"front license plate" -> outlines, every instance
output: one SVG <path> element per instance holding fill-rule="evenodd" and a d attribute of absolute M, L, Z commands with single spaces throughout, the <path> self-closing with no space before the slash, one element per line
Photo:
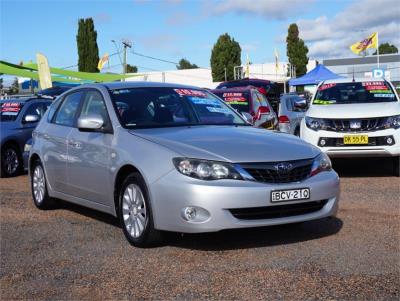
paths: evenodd
<path fill-rule="evenodd" d="M 281 202 L 285 201 L 302 200 L 309 199 L 310 197 L 310 189 L 308 188 L 303 188 L 299 189 L 283 190 L 272 191 L 271 194 L 271 202 Z"/>
<path fill-rule="evenodd" d="M 345 135 L 344 138 L 344 144 L 368 144 L 368 136 L 366 135 Z"/>

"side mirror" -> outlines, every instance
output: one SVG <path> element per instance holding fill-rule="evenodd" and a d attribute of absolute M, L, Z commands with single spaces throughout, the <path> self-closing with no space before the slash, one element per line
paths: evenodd
<path fill-rule="evenodd" d="M 23 121 L 26 123 L 34 123 L 39 121 L 40 119 L 41 118 L 37 115 L 27 115 L 25 116 Z"/>
<path fill-rule="evenodd" d="M 304 99 L 299 100 L 295 101 L 294 106 L 295 109 L 300 110 L 305 110 L 307 107 L 307 101 Z"/>
<path fill-rule="evenodd" d="M 251 116 L 252 115 L 246 112 L 242 112 L 241 114 L 243 118 L 244 118 L 247 123 L 252 124 L 253 124 L 253 117 Z"/>
<path fill-rule="evenodd" d="M 103 127 L 104 123 L 104 120 L 102 116 L 100 115 L 89 115 L 91 116 L 80 117 L 78 120 L 77 125 L 79 130 L 82 131 L 94 131 L 99 130 Z"/>

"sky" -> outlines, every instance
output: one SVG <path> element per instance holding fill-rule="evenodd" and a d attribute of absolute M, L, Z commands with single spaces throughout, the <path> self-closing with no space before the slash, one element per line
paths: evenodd
<path fill-rule="evenodd" d="M 76 38 L 78 19 L 90 17 L 94 18 L 100 57 L 106 52 L 110 54 L 117 52 L 116 47 L 111 41 L 115 40 L 119 46 L 124 39 L 133 42 L 133 48 L 128 51 L 128 63 L 137 66 L 140 72 L 155 70 L 172 70 L 177 69 L 173 63 L 185 58 L 201 67 L 209 67 L 211 50 L 220 35 L 227 33 L 240 43 L 242 50 L 242 63 L 246 60 L 247 53 L 252 63 L 274 62 L 274 48 L 278 51 L 280 61 L 286 61 L 286 45 L 285 41 L 289 24 L 298 23 L 300 35 L 308 47 L 310 59 L 349 57 L 355 56 L 349 50 L 350 45 L 365 38 L 373 32 L 379 31 L 379 43 L 389 42 L 400 47 L 400 7 L 397 0 L 256 0 L 229 0 L 223 1 L 203 0 L 171 0 L 167 1 L 123 0 L 46 0 L 0 0 L 0 59 L 14 63 L 34 61 L 36 52 L 45 53 L 52 67 L 65 67 L 77 65 L 77 53 Z M 122 68 L 118 56 L 114 55 L 110 59 L 109 66 L 104 71 L 121 72 Z M 133 54 L 132 50 L 137 53 L 173 62 L 168 63 Z"/>

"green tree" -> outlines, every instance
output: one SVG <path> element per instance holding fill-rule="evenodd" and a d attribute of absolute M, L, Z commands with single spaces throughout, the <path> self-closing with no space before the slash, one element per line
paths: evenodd
<path fill-rule="evenodd" d="M 94 23 L 92 18 L 85 19 L 79 19 L 78 24 L 78 32 L 76 38 L 77 42 L 78 54 L 78 70 L 85 72 L 99 72 L 97 67 L 99 60 L 99 54 L 97 42 L 97 32 L 94 27 Z"/>
<path fill-rule="evenodd" d="M 182 58 L 179 62 L 179 64 L 175 67 L 179 70 L 188 69 L 192 69 L 199 68 L 196 64 L 192 64 L 186 59 Z"/>
<path fill-rule="evenodd" d="M 392 45 L 388 43 L 384 43 L 380 45 L 379 46 L 379 54 L 387 54 L 398 53 L 398 48 L 394 45 Z M 373 55 L 377 55 L 377 54 L 376 50 L 373 54 Z"/>
<path fill-rule="evenodd" d="M 11 86 L 10 87 L 10 94 L 18 94 L 19 92 L 19 86 L 18 79 L 16 76 Z"/>
<path fill-rule="evenodd" d="M 137 73 L 138 69 L 137 66 L 132 65 L 128 64 L 126 66 L 126 73 Z"/>
<path fill-rule="evenodd" d="M 211 64 L 213 81 L 225 81 L 225 71 L 226 69 L 227 80 L 234 80 L 234 66 L 241 66 L 241 48 L 238 42 L 237 42 L 226 33 L 219 37 L 216 43 L 213 47 L 211 55 L 210 64 Z"/>
<path fill-rule="evenodd" d="M 290 64 L 296 67 L 296 77 L 304 75 L 307 71 L 308 57 L 307 58 L 308 49 L 303 40 L 299 38 L 299 32 L 297 24 L 294 23 L 289 26 L 288 30 L 288 34 L 286 39 L 287 45 L 287 56 Z"/>

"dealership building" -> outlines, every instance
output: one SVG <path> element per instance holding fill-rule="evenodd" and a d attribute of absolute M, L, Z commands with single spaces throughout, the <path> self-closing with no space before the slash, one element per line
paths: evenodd
<path fill-rule="evenodd" d="M 379 68 L 378 65 L 378 57 L 375 55 L 363 57 L 344 58 L 336 59 L 327 59 L 322 61 L 323 65 L 324 65 L 333 72 L 343 76 L 352 77 L 354 73 L 354 77 L 369 77 L 371 78 L 382 77 L 393 82 L 396 86 L 400 86 L 400 54 L 385 54 L 379 56 Z"/>

